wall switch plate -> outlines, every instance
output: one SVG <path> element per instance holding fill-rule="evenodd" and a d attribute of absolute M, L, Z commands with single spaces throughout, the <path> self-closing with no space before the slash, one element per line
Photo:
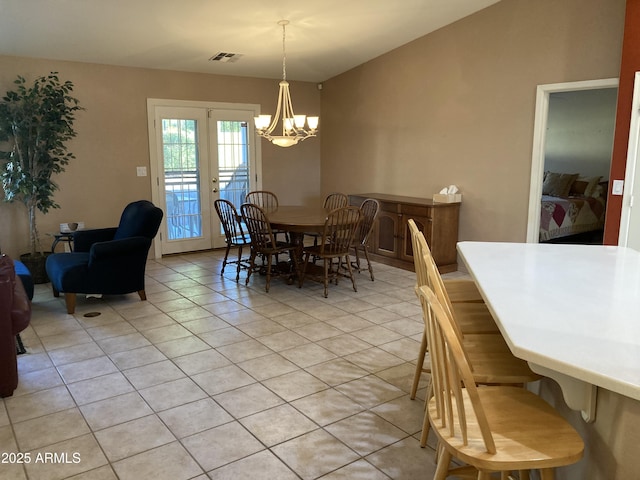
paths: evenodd
<path fill-rule="evenodd" d="M 614 180 L 613 182 L 612 191 L 612 195 L 623 195 L 624 180 Z"/>
<path fill-rule="evenodd" d="M 140 177 L 147 176 L 147 170 L 146 166 L 138 166 L 137 169 L 137 176 Z"/>

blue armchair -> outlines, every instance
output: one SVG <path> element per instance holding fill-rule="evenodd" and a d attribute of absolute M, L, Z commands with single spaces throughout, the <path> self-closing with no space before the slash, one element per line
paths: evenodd
<path fill-rule="evenodd" d="M 115 295 L 137 292 L 141 300 L 146 300 L 144 277 L 149 248 L 159 228 L 163 215 L 163 211 L 145 199 L 131 203 L 125 207 L 118 227 L 76 231 L 74 235 L 74 251 L 67 253 L 55 253 L 48 256 L 46 263 L 46 270 L 52 285 L 54 296 L 58 297 L 60 292 L 64 293 L 68 314 L 74 314 L 77 293 Z"/>

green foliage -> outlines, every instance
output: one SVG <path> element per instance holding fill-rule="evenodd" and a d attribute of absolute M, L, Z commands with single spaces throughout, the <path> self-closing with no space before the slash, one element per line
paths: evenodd
<path fill-rule="evenodd" d="M 83 109 L 79 105 L 79 101 L 71 95 L 74 85 L 71 81 L 60 82 L 56 72 L 52 72 L 48 75 L 36 78 L 32 84 L 28 86 L 25 77 L 18 76 L 14 82 L 16 88 L 7 92 L 0 103 L 0 140 L 5 148 L 0 150 L 0 162 L 2 166 L 0 175 L 6 202 L 19 201 L 26 206 L 29 218 L 31 254 L 40 250 L 35 211 L 37 209 L 46 214 L 50 208 L 59 208 L 53 197 L 58 187 L 52 180 L 53 175 L 63 172 L 71 159 L 76 157 L 67 149 L 66 142 L 77 135 L 73 127 L 76 112 Z"/>

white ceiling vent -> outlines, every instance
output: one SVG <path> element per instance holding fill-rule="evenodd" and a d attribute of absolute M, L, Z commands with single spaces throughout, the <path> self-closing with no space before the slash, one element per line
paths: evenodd
<path fill-rule="evenodd" d="M 228 63 L 236 62 L 243 55 L 241 54 L 230 53 L 224 52 L 218 52 L 209 59 L 209 61 Z"/>

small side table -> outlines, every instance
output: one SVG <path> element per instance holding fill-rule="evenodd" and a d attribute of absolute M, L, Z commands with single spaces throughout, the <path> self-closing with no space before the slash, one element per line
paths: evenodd
<path fill-rule="evenodd" d="M 53 233 L 52 235 L 54 238 L 51 248 L 51 252 L 54 253 L 57 245 L 60 241 L 68 242 L 67 243 L 71 252 L 73 252 L 73 246 L 74 232 L 62 232 L 58 233 Z"/>

